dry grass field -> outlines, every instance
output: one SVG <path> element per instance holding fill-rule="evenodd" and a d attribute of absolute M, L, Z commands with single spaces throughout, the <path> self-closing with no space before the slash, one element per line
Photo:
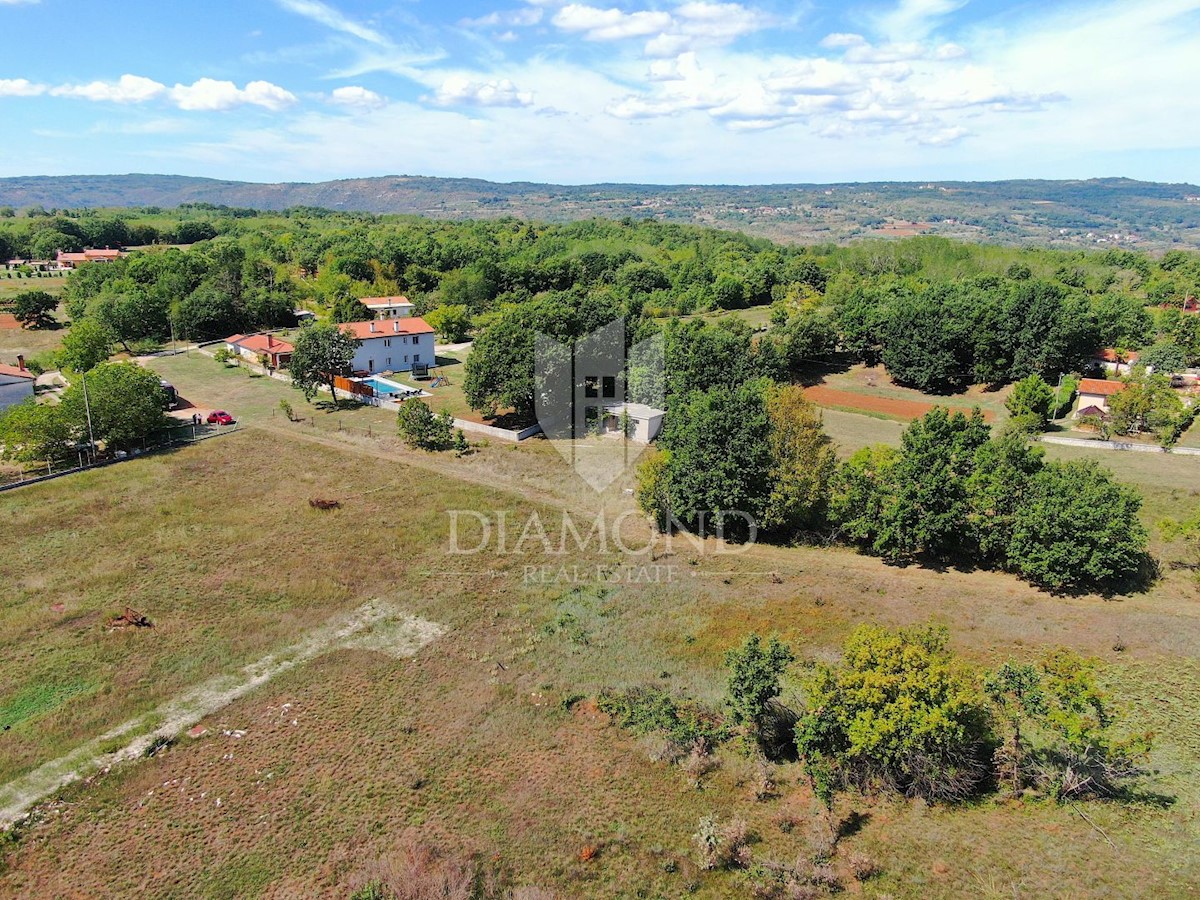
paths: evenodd
<path fill-rule="evenodd" d="M 703 815 L 746 818 L 755 859 L 792 860 L 811 851 L 820 818 L 796 765 L 777 769 L 778 797 L 759 802 L 751 791 L 754 768 L 730 747 L 696 790 L 677 767 L 650 760 L 647 743 L 611 727 L 588 699 L 602 688 L 651 683 L 714 703 L 723 691 L 722 654 L 752 630 L 785 636 L 803 659 L 830 659 L 848 630 L 860 622 L 947 624 L 955 648 L 982 665 L 1065 644 L 1099 660 L 1111 691 L 1131 708 L 1130 727 L 1156 730 L 1155 769 L 1139 802 L 1080 807 L 985 800 L 958 808 L 847 795 L 836 810 L 850 825 L 833 862 L 850 895 L 906 897 L 1187 897 L 1200 886 L 1200 733 L 1192 721 L 1200 693 L 1200 592 L 1190 571 L 1171 567 L 1183 549 L 1156 542 L 1165 576 L 1144 594 L 1112 599 L 1050 596 L 1004 574 L 891 567 L 844 549 L 757 547 L 733 556 L 685 542 L 657 555 L 658 580 L 623 572 L 630 559 L 610 547 L 558 557 L 533 540 L 519 553 L 448 554 L 449 510 L 503 511 L 518 524 L 536 510 L 555 535 L 561 510 L 614 517 L 631 506 L 621 483 L 598 498 L 571 473 L 545 441 L 489 446 L 464 459 L 405 450 L 373 409 L 332 413 L 306 406 L 287 386 L 220 369 L 209 359 L 179 357 L 154 363 L 190 400 L 200 395 L 238 414 L 246 429 L 194 447 L 0 495 L 6 553 L 0 559 L 0 705 L 0 782 L 5 782 L 214 675 L 234 671 L 370 600 L 379 598 L 447 629 L 412 658 L 399 659 L 368 645 L 331 651 L 284 673 L 200 722 L 207 732 L 63 789 L 8 841 L 0 892 L 14 896 L 290 897 L 344 895 L 417 841 L 448 858 L 471 860 L 509 887 L 537 886 L 562 897 L 749 897 L 744 874 L 700 871 L 690 839 Z M 1147 519 L 1187 508 L 1197 473 L 1171 457 L 1113 453 L 1112 467 L 1148 492 Z M 897 424 L 830 412 L 826 423 L 840 440 Z M 103 622 L 127 604 L 150 616 L 154 629 L 107 631 Z M 852 852 L 870 855 L 882 873 L 859 884 L 847 867 Z M 273 411 L 282 397 L 319 425 L 289 422 Z M 628 547 L 643 546 L 649 533 L 639 519 L 624 520 Z M 325 512 L 308 507 L 313 497 L 337 498 L 343 508 Z M 563 564 L 581 565 L 579 582 L 558 574 Z"/>

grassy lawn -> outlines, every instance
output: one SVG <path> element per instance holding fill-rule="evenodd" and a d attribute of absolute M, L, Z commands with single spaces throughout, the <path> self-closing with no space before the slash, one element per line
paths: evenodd
<path fill-rule="evenodd" d="M 14 273 L 0 272 L 0 300 L 25 291 L 40 290 L 55 295 L 59 294 L 64 288 L 70 275 L 64 274 L 47 274 L 42 277 L 25 278 L 5 277 Z"/>

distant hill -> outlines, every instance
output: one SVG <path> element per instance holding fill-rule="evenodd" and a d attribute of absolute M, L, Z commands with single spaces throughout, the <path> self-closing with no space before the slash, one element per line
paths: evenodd
<path fill-rule="evenodd" d="M 1039 181 L 818 184 L 731 186 L 604 184 L 569 186 L 528 183 L 495 183 L 477 179 L 392 176 L 313 183 L 262 184 L 180 176 L 131 174 L 116 176 L 47 176 L 0 178 L 0 206 L 60 208 L 161 207 L 196 204 L 278 210 L 301 206 L 375 213 L 410 214 L 446 218 L 497 218 L 505 215 L 545 221 L 564 221 L 596 216 L 650 218 L 741 230 L 782 240 L 811 243 L 873 235 L 888 236 L 930 233 L 963 239 L 1062 246 L 1200 247 L 1200 187 L 1188 184 L 1163 184 L 1116 178 L 1069 181 Z"/>

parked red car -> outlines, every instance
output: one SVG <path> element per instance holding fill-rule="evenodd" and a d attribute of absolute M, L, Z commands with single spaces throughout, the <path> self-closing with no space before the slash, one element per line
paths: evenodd
<path fill-rule="evenodd" d="M 235 421 L 229 413 L 221 410 L 217 410 L 209 413 L 206 420 L 207 424 L 228 425 L 232 425 Z"/>

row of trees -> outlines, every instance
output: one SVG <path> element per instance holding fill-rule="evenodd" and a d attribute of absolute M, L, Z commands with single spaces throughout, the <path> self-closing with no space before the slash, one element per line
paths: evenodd
<path fill-rule="evenodd" d="M 817 410 L 795 387 L 780 388 L 762 380 L 747 382 L 735 390 L 696 391 L 673 407 L 656 452 L 639 469 L 637 500 L 663 530 L 680 526 L 693 530 L 723 525 L 727 536 L 744 537 L 751 521 L 775 540 L 817 535 L 844 541 L 893 562 L 969 565 L 1012 571 L 1034 583 L 1055 590 L 1112 589 L 1135 579 L 1145 571 L 1148 536 L 1138 518 L 1142 497 L 1091 461 L 1050 462 L 1014 428 L 994 437 L 977 409 L 970 417 L 937 408 L 905 429 L 899 449 L 882 444 L 863 448 L 839 465 Z"/>
<path fill-rule="evenodd" d="M 639 734 L 658 734 L 669 743 L 659 756 L 680 761 L 693 772 L 704 772 L 703 758 L 720 745 L 740 736 L 741 751 L 776 761 L 799 760 L 816 797 L 829 809 L 839 791 L 887 792 L 957 803 L 993 790 L 1016 799 L 1030 795 L 1063 801 L 1130 796 L 1139 776 L 1146 775 L 1152 736 L 1127 729 L 1122 712 L 1100 687 L 1095 665 L 1067 650 L 1052 650 L 1033 660 L 1008 660 L 989 670 L 975 667 L 950 650 L 945 627 L 924 626 L 896 629 L 864 624 L 849 634 L 837 663 L 810 662 L 796 672 L 796 652 L 780 640 L 752 634 L 726 654 L 724 708 L 718 709 L 650 687 L 601 692 L 596 703 L 617 725 Z"/>

